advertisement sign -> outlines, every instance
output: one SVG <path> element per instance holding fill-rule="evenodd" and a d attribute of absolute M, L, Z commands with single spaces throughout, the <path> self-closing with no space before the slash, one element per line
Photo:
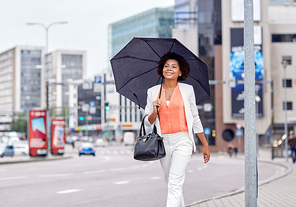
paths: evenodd
<path fill-rule="evenodd" d="M 232 0 L 231 3 L 231 17 L 232 21 L 236 21 L 243 22 L 244 20 L 244 0 Z M 253 11 L 254 21 L 261 21 L 261 0 L 253 0 Z"/>
<path fill-rule="evenodd" d="M 52 137 L 51 147 L 52 149 L 52 154 L 64 154 L 65 138 L 65 129 L 64 131 L 65 125 L 65 120 L 63 119 L 53 119 L 51 123 Z"/>
<path fill-rule="evenodd" d="M 244 32 L 243 28 L 231 28 L 231 45 L 230 50 L 231 48 L 230 55 L 230 78 L 234 78 L 237 80 L 244 80 Z M 256 80 L 263 80 L 264 76 L 264 63 L 262 47 L 262 28 L 258 26 L 255 26 L 254 31 L 254 55 L 255 77 Z M 231 100 L 232 118 L 244 118 L 244 84 L 236 84 L 237 87 L 231 88 Z M 257 113 L 258 117 L 263 117 L 263 84 L 258 84 L 258 90 L 256 95 L 260 97 L 260 102 L 257 103 L 258 109 Z"/>
<path fill-rule="evenodd" d="M 33 156 L 42 155 L 46 155 L 47 153 L 47 138 L 46 117 L 46 111 L 44 110 L 30 110 L 29 115 L 29 143 L 30 155 Z"/>

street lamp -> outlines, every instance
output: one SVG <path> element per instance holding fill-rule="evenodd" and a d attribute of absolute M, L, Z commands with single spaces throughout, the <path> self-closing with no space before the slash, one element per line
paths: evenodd
<path fill-rule="evenodd" d="M 284 129 L 286 137 L 285 140 L 285 154 L 286 162 L 288 162 L 288 135 L 287 118 L 287 101 L 286 86 L 287 86 L 286 83 L 286 68 L 288 64 L 287 60 L 283 59 L 281 63 L 284 69 L 284 102 L 285 118 Z"/>

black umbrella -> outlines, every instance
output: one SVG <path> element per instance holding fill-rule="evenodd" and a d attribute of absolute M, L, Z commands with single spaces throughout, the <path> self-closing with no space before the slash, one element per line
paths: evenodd
<path fill-rule="evenodd" d="M 204 101 L 210 97 L 208 74 L 208 70 L 207 65 L 176 39 L 170 38 L 133 38 L 126 46 L 111 59 L 111 63 L 117 91 L 118 92 L 138 105 L 142 108 L 145 108 L 147 100 L 147 89 L 162 82 L 162 78 L 157 73 L 158 62 L 163 55 L 168 52 L 174 52 L 184 57 L 190 66 L 190 73 L 187 79 L 183 82 L 192 85 L 194 89 L 196 98 L 196 105 Z"/>

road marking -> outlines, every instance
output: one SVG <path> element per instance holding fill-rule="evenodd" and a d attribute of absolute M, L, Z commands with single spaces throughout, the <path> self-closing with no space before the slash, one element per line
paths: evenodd
<path fill-rule="evenodd" d="M 68 189 L 70 190 L 59 191 L 56 193 L 60 194 L 64 194 L 69 193 L 78 192 L 82 190 L 83 189 Z"/>
<path fill-rule="evenodd" d="M 106 151 L 107 154 L 111 154 L 111 151 Z"/>
<path fill-rule="evenodd" d="M 193 170 L 189 170 L 188 173 L 193 173 L 195 171 Z"/>
<path fill-rule="evenodd" d="M 200 168 L 199 166 L 198 170 L 202 170 L 201 166 Z"/>
<path fill-rule="evenodd" d="M 129 181 L 128 181 L 121 181 L 117 182 L 112 183 L 118 185 L 125 184 L 129 183 Z"/>
<path fill-rule="evenodd" d="M 128 168 L 112 168 L 114 169 L 110 169 L 110 171 L 115 171 L 126 170 Z"/>
<path fill-rule="evenodd" d="M 0 171 L 6 171 L 6 169 L 0 169 Z"/>
<path fill-rule="evenodd" d="M 73 174 L 69 173 L 66 173 L 64 174 L 52 174 L 42 175 L 38 175 L 38 177 L 55 177 L 68 176 Z"/>
<path fill-rule="evenodd" d="M 126 152 L 122 150 L 121 149 L 120 154 L 124 154 Z"/>
<path fill-rule="evenodd" d="M 10 177 L 4 178 L 0 178 L 0 181 L 9 180 L 22 179 L 28 178 L 26 177 L 22 176 L 24 177 Z"/>
<path fill-rule="evenodd" d="M 90 174 L 99 173 L 106 172 L 106 170 L 99 170 L 95 171 L 88 171 L 82 172 L 85 174 Z"/>
<path fill-rule="evenodd" d="M 132 152 L 131 151 L 127 151 L 127 154 L 131 154 Z"/>
<path fill-rule="evenodd" d="M 118 154 L 118 151 L 113 151 L 114 154 Z"/>
<path fill-rule="evenodd" d="M 152 177 L 149 179 L 153 180 L 157 180 L 162 178 L 160 177 Z"/>
<path fill-rule="evenodd" d="M 141 167 L 139 166 L 133 166 L 128 168 L 132 169 L 136 169 Z"/>

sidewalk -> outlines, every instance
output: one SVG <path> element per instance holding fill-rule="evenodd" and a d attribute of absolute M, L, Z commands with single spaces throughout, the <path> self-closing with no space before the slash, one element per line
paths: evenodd
<path fill-rule="evenodd" d="M 288 169 L 285 174 L 278 177 L 274 177 L 269 180 L 264 181 L 263 183 L 259 183 L 258 192 L 257 207 L 296 207 L 296 164 L 292 164 L 291 158 L 287 164 L 284 158 L 279 158 L 272 161 L 262 159 L 258 159 L 258 162 L 267 162 L 273 164 L 284 166 Z M 245 207 L 245 195 L 244 189 L 214 198 L 211 198 L 193 203 L 186 206 L 187 207 Z"/>

